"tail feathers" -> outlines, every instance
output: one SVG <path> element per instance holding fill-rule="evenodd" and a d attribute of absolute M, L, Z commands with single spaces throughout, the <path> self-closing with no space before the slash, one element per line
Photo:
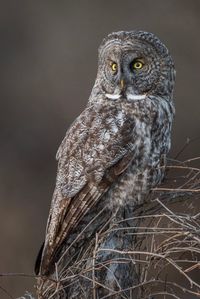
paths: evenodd
<path fill-rule="evenodd" d="M 44 241 L 38 253 L 35 264 L 34 271 L 36 275 L 38 275 L 40 271 L 40 269 L 42 257 L 44 246 Z"/>

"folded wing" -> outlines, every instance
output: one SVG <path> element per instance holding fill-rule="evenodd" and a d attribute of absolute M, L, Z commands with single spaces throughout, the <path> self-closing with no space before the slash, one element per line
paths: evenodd
<path fill-rule="evenodd" d="M 134 158 L 137 151 L 136 133 L 134 120 L 126 117 L 125 112 L 120 111 L 116 106 L 105 107 L 96 105 L 88 107 L 75 121 L 67 133 L 57 153 L 58 165 L 58 169 L 56 185 L 52 201 L 46 232 L 46 237 L 41 257 L 40 274 L 47 274 L 50 268 L 56 261 L 56 252 L 73 229 L 77 227 L 81 220 L 109 189 L 115 182 L 117 177 L 121 175 L 127 168 Z"/>

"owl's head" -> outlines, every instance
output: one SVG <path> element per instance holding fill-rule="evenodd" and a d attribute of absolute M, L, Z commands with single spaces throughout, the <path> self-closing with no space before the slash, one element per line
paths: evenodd
<path fill-rule="evenodd" d="M 135 31 L 127 32 L 122 31 L 109 34 L 103 41 L 99 48 L 99 58 L 97 78 L 98 86 L 107 98 L 115 100 L 122 97 L 130 101 L 140 100 L 145 98 L 148 95 L 153 95 L 170 98 L 172 97 L 175 75 L 174 64 L 168 50 L 158 38 L 154 34 L 141 31 Z"/>

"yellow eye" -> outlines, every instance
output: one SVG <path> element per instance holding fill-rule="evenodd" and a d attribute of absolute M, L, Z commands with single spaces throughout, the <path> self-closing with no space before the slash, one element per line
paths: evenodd
<path fill-rule="evenodd" d="M 132 68 L 137 70 L 142 68 L 144 65 L 144 63 L 142 61 L 138 60 L 134 61 L 132 64 Z"/>
<path fill-rule="evenodd" d="M 118 67 L 117 64 L 118 63 L 112 62 L 111 64 L 111 68 L 113 72 L 117 72 Z"/>

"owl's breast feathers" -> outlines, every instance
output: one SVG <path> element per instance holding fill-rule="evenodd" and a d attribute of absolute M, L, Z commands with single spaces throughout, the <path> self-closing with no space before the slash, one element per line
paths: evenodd
<path fill-rule="evenodd" d="M 152 149 L 151 139 L 152 129 L 155 123 L 159 123 L 156 118 L 157 113 L 154 113 L 155 108 L 152 108 L 152 101 L 148 100 L 145 106 L 140 107 L 132 105 L 114 104 L 112 102 L 104 104 L 100 103 L 88 106 L 72 125 L 68 131 L 57 153 L 58 165 L 58 169 L 56 185 L 47 226 L 46 238 L 40 266 L 40 274 L 47 274 L 52 265 L 56 262 L 56 254 L 68 234 L 77 226 L 80 221 L 86 214 L 98 201 L 103 194 L 108 191 L 110 187 L 116 180 L 128 167 L 133 161 L 138 159 L 144 151 L 144 147 L 148 148 L 147 157 Z M 159 132 L 162 126 L 162 122 L 157 129 L 156 135 L 160 136 Z M 162 144 L 162 139 L 158 141 Z M 148 142 L 144 141 L 147 137 Z M 155 151 L 159 151 L 157 147 Z"/>

